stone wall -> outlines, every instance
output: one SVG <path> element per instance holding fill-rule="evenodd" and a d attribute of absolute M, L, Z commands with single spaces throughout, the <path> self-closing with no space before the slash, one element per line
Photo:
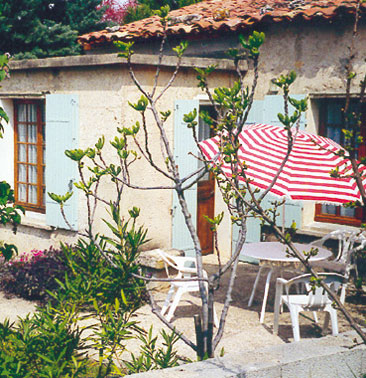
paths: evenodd
<path fill-rule="evenodd" d="M 356 378 L 361 378 L 366 372 L 366 345 L 355 343 L 356 336 L 354 332 L 348 332 L 337 336 L 327 336 L 319 339 L 303 340 L 299 342 L 269 347 L 250 352 L 242 351 L 229 354 L 221 358 L 209 359 L 205 361 L 188 364 L 173 368 L 130 375 L 131 378 L 203 378 L 258 378 Z"/>

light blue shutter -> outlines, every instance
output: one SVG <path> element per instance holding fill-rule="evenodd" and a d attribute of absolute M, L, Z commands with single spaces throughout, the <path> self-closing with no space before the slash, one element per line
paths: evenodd
<path fill-rule="evenodd" d="M 278 113 L 284 114 L 284 100 L 282 95 L 266 95 L 263 104 L 263 123 L 279 126 L 282 125 L 278 118 Z M 305 129 L 305 117 L 304 113 L 300 119 L 300 129 Z M 307 96 L 303 95 L 291 95 L 289 96 L 297 100 L 303 99 Z M 294 110 L 293 106 L 289 103 L 289 114 L 291 114 Z"/>
<path fill-rule="evenodd" d="M 46 96 L 46 182 L 46 192 L 51 192 L 62 195 L 69 191 L 73 190 L 74 194 L 65 204 L 64 209 L 68 221 L 71 225 L 73 230 L 77 230 L 77 217 L 78 193 L 74 188 L 73 184 L 77 179 L 78 175 L 76 163 L 67 157 L 64 153 L 66 149 L 75 149 L 78 145 L 79 104 L 77 95 L 61 94 L 52 94 Z M 46 220 L 47 224 L 58 228 L 69 229 L 64 220 L 61 214 L 59 205 L 46 195 Z"/>
<path fill-rule="evenodd" d="M 262 123 L 263 121 L 263 113 L 264 101 L 262 100 L 254 100 L 251 107 L 246 123 L 247 124 L 251 124 Z"/>
<path fill-rule="evenodd" d="M 192 152 L 197 155 L 197 148 L 193 137 L 192 130 L 187 128 L 187 124 L 183 120 L 183 116 L 196 108 L 198 114 L 199 108 L 199 100 L 178 100 L 175 102 L 174 125 L 174 153 L 175 161 L 179 169 L 180 177 L 183 178 L 194 171 L 198 166 L 198 162 L 196 158 L 188 153 Z M 175 190 L 173 192 L 172 247 L 183 250 L 187 256 L 194 256 L 194 245 L 186 225 Z M 195 185 L 185 191 L 185 198 L 187 202 L 188 208 L 192 218 L 193 225 L 196 226 L 197 206 L 197 185 Z"/>

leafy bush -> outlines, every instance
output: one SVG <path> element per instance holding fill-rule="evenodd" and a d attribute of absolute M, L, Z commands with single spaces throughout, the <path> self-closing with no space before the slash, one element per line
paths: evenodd
<path fill-rule="evenodd" d="M 33 250 L 28 254 L 24 254 L 5 263 L 0 267 L 0 288 L 6 293 L 15 295 L 28 300 L 44 300 L 48 298 L 47 291 L 53 291 L 57 289 L 59 285 L 55 279 L 63 280 L 67 267 L 61 249 L 55 249 L 51 248 L 47 250 Z"/>
<path fill-rule="evenodd" d="M 21 221 L 21 217 L 20 212 L 24 213 L 24 208 L 19 205 L 15 205 L 14 191 L 7 182 L 1 180 L 0 185 L 0 225 L 12 224 L 14 234 L 17 228 Z M 12 244 L 2 243 L 1 241 L 0 246 L 0 252 L 7 261 L 12 257 L 12 255 L 18 252 L 16 246 Z M 2 109 L 0 106 L 0 120 L 1 122 Z M 1 127 L 0 129 L 0 137 L 1 135 Z"/>
<path fill-rule="evenodd" d="M 62 245 L 61 249 L 33 250 L 28 254 L 24 254 L 7 262 L 0 267 L 0 288 L 8 294 L 31 300 L 45 301 L 55 297 L 51 294 L 59 290 L 67 291 L 67 295 L 79 302 L 83 297 L 83 305 L 92 305 L 95 298 L 103 298 L 104 303 L 114 303 L 115 299 L 120 297 L 122 291 L 130 308 L 139 307 L 145 297 L 144 283 L 140 280 L 133 279 L 131 272 L 137 273 L 139 268 L 135 261 L 137 254 L 137 247 L 129 250 L 125 248 L 124 251 L 113 255 L 114 266 L 109 263 L 101 254 L 97 245 L 92 242 L 88 242 L 81 239 L 75 246 Z M 105 241 L 100 239 L 100 245 L 105 248 Z"/>
<path fill-rule="evenodd" d="M 139 211 L 135 209 L 129 213 L 131 219 L 126 221 L 119 215 L 119 209 L 111 208 L 112 222 L 106 222 L 114 237 L 96 236 L 87 240 L 80 239 L 74 246 L 62 245 L 60 250 L 51 249 L 46 251 L 33 250 L 31 254 L 22 256 L 4 264 L 2 269 L 3 279 L 2 286 L 9 292 L 31 299 L 44 299 L 48 296 L 52 300 L 42 307 L 38 307 L 35 316 L 22 319 L 18 325 L 12 325 L 7 322 L 0 324 L 0 377 L 90 377 L 101 378 L 116 374 L 120 376 L 129 372 L 150 370 L 177 365 L 180 359 L 172 348 L 179 337 L 174 333 L 170 334 L 163 332 L 164 343 L 162 347 L 157 346 L 157 337 L 152 336 L 152 329 L 148 333 L 139 327 L 135 317 L 135 311 L 141 304 L 145 289 L 144 282 L 138 278 L 140 267 L 136 262 L 139 248 L 145 241 L 146 231 L 135 224 Z M 127 363 L 123 357 L 127 350 L 127 342 L 134 338 L 139 339 L 142 344 L 138 357 L 131 355 L 132 361 Z M 97 360 L 90 359 L 88 352 L 98 356 Z"/>
<path fill-rule="evenodd" d="M 142 302 L 142 297 L 144 290 L 144 282 L 133 277 L 131 273 L 137 273 L 139 268 L 135 261 L 135 257 L 129 260 L 128 253 L 125 249 L 121 254 L 115 253 L 113 256 L 113 265 L 102 256 L 100 252 L 100 248 L 105 248 L 105 243 L 101 238 L 98 245 L 92 242 L 88 242 L 84 240 L 79 240 L 77 244 L 71 247 L 66 245 L 62 246 L 64 262 L 67 268 L 64 279 L 58 281 L 62 291 L 70 298 L 77 302 L 82 298 L 84 305 L 92 305 L 95 299 L 102 299 L 103 303 L 114 303 L 116 298 L 120 298 L 122 292 L 123 302 L 131 310 L 140 306 Z"/>
<path fill-rule="evenodd" d="M 141 340 L 140 353 L 137 357 L 131 352 L 131 361 L 126 361 L 125 364 L 128 369 L 128 374 L 143 372 L 151 370 L 155 370 L 178 366 L 180 360 L 181 360 L 174 348 L 175 343 L 179 340 L 179 336 L 173 332 L 169 334 L 162 330 L 161 335 L 164 340 L 162 347 L 158 347 L 157 344 L 158 337 L 152 334 L 153 329 L 151 325 L 148 333 L 139 336 L 140 342 Z"/>
<path fill-rule="evenodd" d="M 28 317 L 20 320 L 19 324 L 15 326 L 7 321 L 0 323 L 0 373 L 1 377 L 15 378 L 26 377 L 34 378 L 51 377 L 75 377 L 84 372 L 86 368 L 87 359 L 83 352 L 83 343 L 80 337 L 80 331 L 75 327 L 71 327 L 69 323 L 63 319 L 51 316 L 45 311 L 36 313 L 33 317 Z"/>
<path fill-rule="evenodd" d="M 0 324 L 0 376 L 6 378 L 43 378 L 56 377 L 75 378 L 90 377 L 99 378 L 115 376 L 121 376 L 135 372 L 141 372 L 175 366 L 182 360 L 173 349 L 178 337 L 174 332 L 168 334 L 164 331 L 160 332 L 165 342 L 161 347 L 157 345 L 158 337 L 152 335 L 152 326 L 147 334 L 140 329 L 138 338 L 141 342 L 140 353 L 137 357 L 131 353 L 131 361 L 127 362 L 121 357 L 126 350 L 125 342 L 132 338 L 136 338 L 136 322 L 130 320 L 129 315 L 120 308 L 117 301 L 115 305 L 106 305 L 101 311 L 100 323 L 97 327 L 89 326 L 75 327 L 75 310 L 61 315 L 50 306 L 41 309 L 32 317 L 21 319 L 18 325 L 10 324 L 8 320 Z M 93 360 L 88 354 L 88 350 L 97 350 L 99 356 L 99 360 Z M 85 336 L 84 331 L 88 329 L 89 336 Z"/>

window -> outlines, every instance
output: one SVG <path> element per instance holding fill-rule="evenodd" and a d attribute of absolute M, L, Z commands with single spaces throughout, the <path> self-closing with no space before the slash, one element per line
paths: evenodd
<path fill-rule="evenodd" d="M 345 103 L 345 99 L 323 99 L 319 101 L 319 134 L 330 138 L 342 145 L 344 144 L 344 136 L 342 132 L 344 125 L 343 115 L 341 110 Z M 317 221 L 350 225 L 359 226 L 362 222 L 362 209 L 351 209 L 329 204 L 317 204 L 316 209 L 315 220 Z M 358 156 L 366 156 L 366 110 L 364 105 L 361 109 L 360 104 L 356 99 L 352 99 L 350 106 L 352 111 L 361 112 L 361 132 L 364 138 L 364 143 L 358 146 Z"/>
<path fill-rule="evenodd" d="M 45 161 L 44 157 L 45 151 L 45 114 L 43 101 L 26 100 L 22 101 L 16 101 L 14 105 L 15 135 L 15 194 L 16 202 L 28 210 L 39 212 L 45 212 Z"/>

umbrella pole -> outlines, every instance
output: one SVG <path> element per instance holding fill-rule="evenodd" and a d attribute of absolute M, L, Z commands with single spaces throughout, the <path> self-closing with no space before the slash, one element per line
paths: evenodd
<path fill-rule="evenodd" d="M 282 220 L 282 233 L 286 232 L 285 231 L 285 220 L 286 216 L 285 211 L 285 207 L 286 201 L 284 201 L 283 205 Z"/>

